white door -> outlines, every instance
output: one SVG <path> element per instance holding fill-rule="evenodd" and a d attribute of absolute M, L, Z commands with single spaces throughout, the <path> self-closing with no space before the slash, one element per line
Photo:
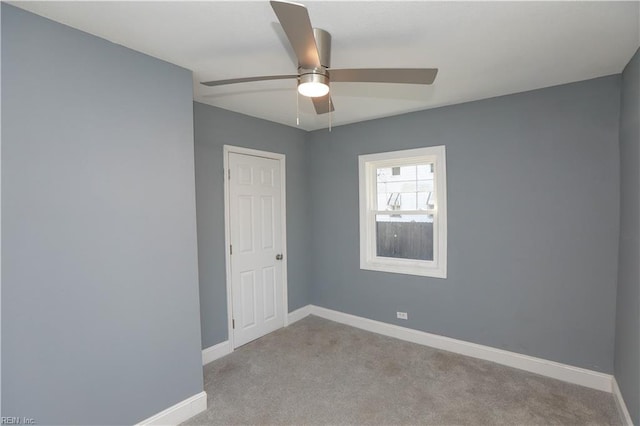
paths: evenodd
<path fill-rule="evenodd" d="M 284 326 L 282 241 L 281 182 L 280 160 L 230 152 L 228 160 L 229 174 L 229 194 L 230 208 L 229 212 L 230 254 L 232 298 L 233 336 L 234 348 L 242 345 Z"/>

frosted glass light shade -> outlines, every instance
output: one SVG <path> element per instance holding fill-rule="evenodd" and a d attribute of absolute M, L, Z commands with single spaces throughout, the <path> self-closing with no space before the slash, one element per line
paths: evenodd
<path fill-rule="evenodd" d="M 302 74 L 299 79 L 298 88 L 298 92 L 302 95 L 308 97 L 321 97 L 327 95 L 329 92 L 329 80 L 327 76 L 323 74 L 314 72 L 309 72 L 311 73 Z"/>
<path fill-rule="evenodd" d="M 329 86 L 323 83 L 317 82 L 309 82 L 305 83 L 298 84 L 298 92 L 302 95 L 308 97 L 320 97 L 324 96 L 329 93 Z"/>

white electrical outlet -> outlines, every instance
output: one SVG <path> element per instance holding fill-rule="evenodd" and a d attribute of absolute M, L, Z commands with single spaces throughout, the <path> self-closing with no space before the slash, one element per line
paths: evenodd
<path fill-rule="evenodd" d="M 405 312 L 397 312 L 397 318 L 400 319 L 408 320 L 408 314 Z"/>

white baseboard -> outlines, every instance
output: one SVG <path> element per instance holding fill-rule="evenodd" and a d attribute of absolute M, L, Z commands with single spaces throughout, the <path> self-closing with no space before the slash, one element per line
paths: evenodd
<path fill-rule="evenodd" d="M 310 315 L 311 311 L 313 305 L 307 305 L 305 306 L 300 308 L 288 314 L 288 323 L 289 325 L 294 323 L 300 320 L 309 315 Z"/>
<path fill-rule="evenodd" d="M 613 388 L 613 393 L 617 408 L 620 416 L 623 421 L 623 426 L 633 426 L 633 423 L 625 402 L 622 395 L 616 379 L 614 377 L 612 382 Z"/>
<path fill-rule="evenodd" d="M 227 340 L 202 350 L 203 366 L 226 355 L 232 352 L 229 340 Z"/>
<path fill-rule="evenodd" d="M 309 314 L 315 315 L 327 319 L 365 330 L 419 344 L 493 362 L 568 382 L 611 393 L 613 376 L 603 373 L 517 353 L 482 345 L 433 334 L 381 322 L 344 313 L 313 305 L 309 305 Z M 304 307 L 295 312 L 301 311 L 300 315 L 307 311 L 302 311 Z"/>
<path fill-rule="evenodd" d="M 207 409 L 207 394 L 203 391 L 168 408 L 159 413 L 140 422 L 135 426 L 168 425 L 177 425 L 202 412 Z"/>

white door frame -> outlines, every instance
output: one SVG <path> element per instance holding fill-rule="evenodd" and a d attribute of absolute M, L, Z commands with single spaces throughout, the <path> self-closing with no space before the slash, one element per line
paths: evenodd
<path fill-rule="evenodd" d="M 282 241 L 282 252 L 283 256 L 282 273 L 282 285 L 283 315 L 284 327 L 288 326 L 288 297 L 287 274 L 287 262 L 286 215 L 286 178 L 285 155 L 281 154 L 230 145 L 223 145 L 224 194 L 225 238 L 225 267 L 226 279 L 228 330 L 228 339 L 231 351 L 234 351 L 234 332 L 232 324 L 233 316 L 232 285 L 230 247 L 231 243 L 230 234 L 230 191 L 228 175 L 229 171 L 229 154 L 233 153 L 249 155 L 278 160 L 280 164 L 281 193 Z"/>

